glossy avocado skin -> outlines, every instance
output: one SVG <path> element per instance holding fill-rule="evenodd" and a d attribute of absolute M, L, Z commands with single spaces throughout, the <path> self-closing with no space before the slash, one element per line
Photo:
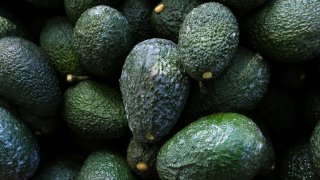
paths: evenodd
<path fill-rule="evenodd" d="M 267 57 L 280 61 L 291 62 L 304 61 L 315 57 L 320 54 L 319 50 L 320 46 L 320 2 L 317 0 L 271 0 L 265 4 L 262 8 L 253 15 L 249 17 L 246 21 L 247 26 L 246 31 L 248 31 L 250 42 L 251 40 L 253 46 L 258 52 Z"/>
<path fill-rule="evenodd" d="M 81 71 L 79 63 L 76 57 L 75 51 L 73 49 L 71 44 L 72 40 L 73 26 L 67 18 L 63 16 L 59 16 L 47 20 L 45 25 L 42 29 L 40 36 L 40 47 L 47 53 L 50 58 L 50 62 L 52 65 L 59 73 L 64 79 L 67 74 L 79 75 Z"/>
<path fill-rule="evenodd" d="M 86 180 L 90 179 L 101 180 L 109 179 L 124 180 L 133 180 L 135 179 L 125 159 L 119 155 L 108 151 L 97 151 L 90 154 L 85 161 L 84 164 L 80 170 L 76 179 L 79 180 Z"/>
<path fill-rule="evenodd" d="M 62 98 L 57 77 L 52 67 L 49 65 L 48 58 L 44 52 L 37 46 L 31 42 L 21 38 L 15 37 L 5 37 L 0 40 L 0 66 L 1 64 L 0 73 L 0 96 L 18 106 L 21 111 L 25 111 L 39 117 L 46 117 L 54 114 L 60 104 Z"/>
<path fill-rule="evenodd" d="M 66 122 L 70 129 L 81 137 L 89 139 L 111 139 L 123 137 L 126 135 L 129 130 L 127 121 L 125 115 L 125 111 L 120 92 L 111 87 L 100 82 L 90 81 L 92 80 L 87 80 L 79 83 L 75 86 L 70 88 L 65 92 L 64 97 L 64 105 L 63 110 L 64 118 Z"/>
<path fill-rule="evenodd" d="M 319 179 L 315 173 L 314 168 L 312 162 L 310 150 L 308 142 L 303 143 L 299 143 L 294 145 L 295 146 L 290 147 L 287 153 L 284 157 L 282 164 L 281 175 L 281 179 L 285 180 L 289 180 L 310 179 L 315 180 Z"/>
<path fill-rule="evenodd" d="M 32 176 L 36 170 L 40 161 L 40 157 L 37 143 L 35 139 L 31 133 L 26 126 L 6 109 L 0 106 L 0 142 L 0 175 L 1 179 L 9 180 L 18 179 L 26 180 Z"/>
<path fill-rule="evenodd" d="M 312 161 L 315 171 L 318 176 L 320 176 L 320 123 L 318 123 L 314 129 L 311 136 L 310 141 L 310 149 L 311 153 Z"/>
<path fill-rule="evenodd" d="M 153 10 L 151 18 L 151 25 L 153 29 L 158 36 L 162 38 L 171 40 L 178 43 L 179 31 L 184 19 L 189 12 L 194 8 L 201 4 L 202 3 L 197 0 L 164 0 L 159 3 L 159 4 L 163 4 L 164 8 L 162 12 L 158 13 Z"/>
<path fill-rule="evenodd" d="M 179 51 L 178 46 L 171 41 L 163 39 L 151 39 L 138 43 L 130 53 L 127 58 L 123 68 L 120 80 L 120 87 L 124 103 L 129 126 L 133 134 L 136 139 L 145 142 L 154 142 L 160 140 L 167 135 L 177 120 L 186 102 L 189 91 L 189 80 L 181 65 L 179 58 Z"/>
<path fill-rule="evenodd" d="M 120 12 L 113 8 L 104 5 L 100 5 L 89 9 L 82 14 L 74 27 L 72 44 L 80 63 L 82 69 L 93 75 L 101 77 L 111 77 L 116 76 L 118 72 L 120 72 L 124 61 L 127 54 L 133 45 L 131 31 L 128 23 L 125 17 Z"/>
<path fill-rule="evenodd" d="M 239 30 L 237 20 L 230 10 L 222 4 L 214 2 L 205 3 L 193 9 L 185 18 L 179 33 L 179 46 L 181 50 L 181 61 L 188 74 L 193 78 L 199 81 L 203 81 L 203 74 L 207 72 L 212 72 L 212 78 L 216 78 L 221 75 L 221 74 L 229 64 L 235 53 L 239 42 Z"/>
<path fill-rule="evenodd" d="M 260 161 L 263 160 L 266 152 L 266 140 L 258 127 L 254 124 L 252 120 L 242 115 L 234 113 L 219 113 L 204 117 L 192 123 L 177 133 L 162 146 L 157 158 L 157 167 L 158 173 L 161 179 L 195 179 L 199 180 L 212 179 L 251 179 L 258 173 L 262 166 Z"/>

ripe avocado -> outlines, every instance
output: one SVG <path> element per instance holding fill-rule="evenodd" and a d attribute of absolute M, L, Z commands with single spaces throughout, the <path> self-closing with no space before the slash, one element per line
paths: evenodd
<path fill-rule="evenodd" d="M 50 56 L 50 61 L 54 68 L 58 71 L 60 75 L 64 77 L 68 74 L 72 74 L 76 75 L 80 74 L 80 66 L 75 53 L 71 45 L 72 39 L 73 28 L 71 24 L 67 18 L 63 16 L 59 16 L 48 20 L 45 25 L 42 29 L 40 36 L 40 47 Z"/>
<path fill-rule="evenodd" d="M 0 39 L 0 96 L 6 100 L 17 105 L 20 111 L 25 111 L 33 115 L 40 117 L 45 117 L 54 115 L 60 103 L 62 98 L 59 85 L 58 80 L 53 68 L 49 65 L 48 56 L 37 46 L 31 42 L 22 38 L 14 37 L 7 37 Z"/>
<path fill-rule="evenodd" d="M 281 171 L 281 179 L 285 180 L 302 179 L 310 179 L 315 180 L 319 179 L 315 173 L 312 162 L 311 155 L 308 142 L 303 143 L 299 142 L 300 143 L 296 144 L 289 148 L 288 152 L 285 155 L 282 162 Z"/>
<path fill-rule="evenodd" d="M 164 180 L 168 179 L 195 179 L 199 180 L 216 179 L 240 179 L 242 180 L 251 179 L 258 173 L 262 166 L 261 162 L 264 158 L 266 150 L 266 140 L 261 131 L 252 120 L 240 114 L 232 113 L 219 113 L 204 117 L 192 123 L 177 133 L 161 147 L 160 151 L 157 158 L 157 168 L 160 178 Z"/>
<path fill-rule="evenodd" d="M 216 78 L 221 75 L 221 74 L 229 64 L 235 53 L 239 42 L 239 30 L 237 21 L 235 17 L 229 9 L 220 3 L 212 2 L 208 3 L 205 3 L 193 9 L 185 18 L 179 33 L 179 46 L 181 50 L 181 61 L 188 74 L 193 78 L 199 81 L 210 80 L 208 79 Z"/>
<path fill-rule="evenodd" d="M 320 176 L 320 122 L 318 122 L 318 123 L 314 129 L 311 136 L 310 141 L 310 149 L 311 153 L 312 161 L 315 171 L 318 176 Z"/>
<path fill-rule="evenodd" d="M 189 79 L 182 67 L 179 57 L 179 49 L 177 45 L 171 41 L 163 39 L 154 38 L 141 42 L 135 46 L 128 56 L 123 67 L 120 82 L 120 87 L 124 103 L 129 126 L 133 134 L 136 139 L 145 142 L 153 142 L 161 140 L 165 136 L 166 136 L 177 121 L 186 102 L 189 91 Z"/>
<path fill-rule="evenodd" d="M 64 118 L 71 130 L 80 136 L 84 138 L 91 139 L 108 139 L 119 138 L 125 136 L 129 130 L 125 114 L 124 106 L 122 102 L 121 93 L 109 86 L 101 83 L 89 80 L 87 80 L 79 83 L 74 87 L 69 88 L 64 95 L 64 103 L 63 110 Z"/>
<path fill-rule="evenodd" d="M 77 22 L 74 28 L 72 44 L 79 60 L 82 69 L 89 72 L 90 74 L 102 77 L 106 77 L 115 76 L 121 69 L 124 60 L 132 45 L 131 31 L 128 23 L 125 17 L 118 11 L 108 6 L 100 5 L 89 9 L 83 13 Z"/>
<path fill-rule="evenodd" d="M 86 11 L 86 10 L 99 5 L 107 5 L 113 7 L 114 7 L 122 1 L 123 0 L 64 0 L 64 5 L 66 13 L 68 17 L 73 24 L 75 24 L 77 20 L 78 20 L 82 13 Z"/>
<path fill-rule="evenodd" d="M 90 179 L 99 180 L 104 180 L 108 179 L 113 180 L 133 180 L 135 179 L 125 159 L 121 156 L 112 152 L 108 151 L 97 151 L 90 154 L 85 161 L 84 164 L 78 174 L 77 179 L 78 180 L 92 180 Z"/>
<path fill-rule="evenodd" d="M 179 31 L 184 19 L 189 12 L 194 8 L 201 4 L 198 0 L 162 0 L 154 9 L 152 13 L 151 20 L 151 25 L 154 31 L 158 36 L 162 38 L 171 40 L 178 43 Z"/>
<path fill-rule="evenodd" d="M 152 179 L 153 179 L 157 178 L 156 165 L 156 160 L 158 152 L 159 152 L 160 146 L 159 144 L 154 144 L 146 143 L 136 140 L 132 137 L 128 146 L 127 153 L 127 161 L 132 171 L 143 178 Z"/>
<path fill-rule="evenodd" d="M 288 62 L 294 62 L 308 60 L 320 55 L 320 0 L 270 0 L 258 11 L 253 15 L 248 17 L 245 23 L 246 31 L 253 46 L 258 52 L 265 56 L 276 60 Z"/>
<path fill-rule="evenodd" d="M 37 168 L 39 163 L 40 157 L 37 143 L 35 139 L 32 135 L 28 128 L 15 116 L 10 113 L 6 108 L 0 107 L 0 156 L 0 175 L 1 179 L 9 180 L 14 179 L 20 179 L 25 180 L 29 178 L 33 175 Z"/>
<path fill-rule="evenodd" d="M 141 0 L 126 0 L 123 4 L 121 8 L 122 13 L 126 18 L 129 24 L 132 31 L 132 35 L 134 40 L 134 44 L 136 44 L 142 41 L 150 38 L 153 36 L 153 32 L 151 27 L 150 18 L 152 11 L 152 5 L 151 1 Z"/>

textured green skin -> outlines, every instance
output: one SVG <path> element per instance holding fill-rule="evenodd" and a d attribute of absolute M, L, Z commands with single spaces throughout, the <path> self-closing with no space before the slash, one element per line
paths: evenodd
<path fill-rule="evenodd" d="M 194 8 L 201 4 L 198 0 L 164 0 L 160 2 L 164 5 L 164 9 L 161 13 L 157 13 L 153 10 L 151 18 L 151 23 L 152 27 L 156 34 L 163 38 L 171 40 L 175 42 L 178 42 L 179 35 L 179 31 L 184 19 L 189 12 Z"/>
<path fill-rule="evenodd" d="M 48 20 L 42 30 L 40 36 L 40 47 L 49 55 L 52 65 L 54 66 L 61 76 L 65 77 L 68 74 L 72 74 L 76 75 L 80 74 L 81 70 L 80 69 L 80 65 L 77 59 L 71 43 L 72 41 L 72 37 L 73 29 L 72 25 L 66 17 L 60 16 L 61 17 L 56 17 Z"/>
<path fill-rule="evenodd" d="M 78 20 L 82 13 L 91 8 L 95 6 L 102 5 L 107 5 L 113 7 L 114 7 L 122 1 L 123 0 L 64 0 L 64 5 L 66 13 L 71 22 L 75 24 L 77 20 Z"/>
<path fill-rule="evenodd" d="M 319 176 L 320 176 L 320 124 L 319 122 L 313 131 L 310 140 L 310 148 L 312 160 L 316 174 Z"/>
<path fill-rule="evenodd" d="M 41 8 L 45 8 L 50 9 L 63 7 L 63 0 L 44 0 L 46 1 L 42 0 L 25 0 L 32 4 L 36 6 Z"/>
<path fill-rule="evenodd" d="M 34 180 L 75 180 L 77 176 L 78 171 L 81 169 L 81 164 L 76 157 L 64 157 L 50 162 L 43 169 L 39 170 L 36 176 L 31 179 Z"/>
<path fill-rule="evenodd" d="M 132 45 L 131 31 L 128 23 L 125 17 L 117 10 L 107 6 L 100 5 L 89 9 L 83 13 L 77 22 L 74 28 L 72 44 L 79 60 L 82 68 L 92 74 L 100 77 L 113 76 L 117 74 L 121 68 L 124 60 Z"/>
<path fill-rule="evenodd" d="M 303 180 L 301 179 L 315 180 L 319 179 L 315 173 L 312 163 L 311 155 L 308 143 L 302 143 L 291 146 L 287 153 L 284 157 L 281 168 L 281 179 L 286 180 Z"/>
<path fill-rule="evenodd" d="M 265 155 L 266 149 L 266 140 L 257 126 L 248 118 L 242 115 L 234 113 L 219 113 L 204 117 L 192 123 L 180 131 L 162 146 L 157 158 L 157 168 L 160 178 L 164 180 L 179 179 L 194 179 L 199 180 L 216 179 L 214 180 L 239 179 L 244 180 L 253 178 L 259 171 L 261 167 L 261 161 Z"/>
<path fill-rule="evenodd" d="M 89 155 L 84 163 L 84 164 L 78 174 L 77 179 L 78 180 L 87 180 L 91 179 L 98 180 L 104 180 L 108 179 L 113 180 L 131 180 L 135 179 L 129 168 L 128 164 L 124 158 L 117 154 L 106 151 L 97 151 L 99 152 L 94 152 Z"/>
<path fill-rule="evenodd" d="M 37 142 L 31 133 L 23 123 L 4 108 L 0 107 L 0 156 L 0 175 L 1 179 L 6 180 L 11 180 L 18 179 L 25 180 L 32 176 L 36 170 L 38 166 L 40 158 Z"/>
<path fill-rule="evenodd" d="M 0 96 L 9 101 L 17 105 L 21 111 L 26 111 L 38 117 L 46 117 L 54 114 L 60 104 L 62 98 L 56 74 L 51 66 L 49 65 L 48 58 L 40 48 L 31 42 L 21 38 L 13 37 L 5 37 L 0 40 L 0 80 Z"/>
<path fill-rule="evenodd" d="M 1 7 L 0 8 L 0 38 L 2 38 L 8 36 L 12 36 L 23 37 L 27 35 L 26 29 L 22 26 L 20 22 L 14 17 L 14 15 L 5 9 Z"/>
<path fill-rule="evenodd" d="M 120 80 L 120 86 L 124 103 L 129 126 L 135 138 L 141 141 L 146 142 L 150 141 L 146 137 L 147 133 L 154 136 L 154 141 L 158 141 L 168 134 L 180 115 L 183 108 L 184 108 L 189 92 L 189 80 L 179 60 L 179 51 L 178 46 L 171 41 L 163 39 L 155 39 L 157 38 L 144 41 L 135 46 L 126 59 L 122 72 Z"/>
<path fill-rule="evenodd" d="M 127 151 L 127 161 L 132 171 L 134 172 L 141 177 L 151 179 L 152 175 L 156 173 L 156 160 L 160 147 L 160 145 L 156 144 L 145 143 L 134 139 L 135 138 L 132 138 L 129 144 Z M 148 170 L 146 171 L 140 171 L 140 170 L 136 168 L 136 166 L 139 162 L 143 162 L 148 165 Z"/>
<path fill-rule="evenodd" d="M 212 2 L 203 4 L 192 10 L 185 18 L 179 33 L 179 45 L 181 49 L 181 59 L 184 67 L 189 75 L 193 78 L 199 81 L 205 80 L 202 77 L 203 73 L 207 72 L 211 72 L 214 78 L 218 77 L 225 69 L 229 64 L 235 53 L 239 42 L 239 32 L 237 20 L 230 10 L 222 4 Z"/>
<path fill-rule="evenodd" d="M 316 0 L 270 0 L 263 8 L 250 18 L 247 21 L 247 30 L 250 35 L 250 39 L 253 45 L 258 52 L 265 56 L 281 61 L 291 62 L 302 61 L 313 58 L 320 54 L 320 1 Z"/>
<path fill-rule="evenodd" d="M 64 106 L 63 111 L 65 120 L 72 131 L 84 138 L 105 139 L 109 139 L 123 137 L 129 130 L 127 122 L 120 92 L 104 84 L 88 80 L 79 83 L 74 87 L 69 88 L 64 95 Z"/>
<path fill-rule="evenodd" d="M 314 128 L 318 122 L 320 118 L 320 94 L 319 90 L 313 90 L 309 92 L 303 97 L 302 107 L 303 117 L 303 118 L 308 124 L 312 128 Z"/>
<path fill-rule="evenodd" d="M 152 4 L 150 1 L 142 0 L 126 0 L 123 4 L 121 8 L 121 12 L 126 18 L 130 26 L 135 44 L 136 44 L 144 40 L 151 38 L 152 34 L 153 34 L 151 26 L 150 19 L 151 13 L 153 9 Z"/>

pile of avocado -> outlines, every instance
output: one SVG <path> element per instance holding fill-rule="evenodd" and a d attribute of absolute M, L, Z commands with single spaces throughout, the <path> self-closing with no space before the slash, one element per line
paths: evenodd
<path fill-rule="evenodd" d="M 187 180 L 315 180 L 320 178 L 320 0 L 94 0 L 2 0 L 0 4 L 0 180 L 132 180 L 136 179 Z"/>

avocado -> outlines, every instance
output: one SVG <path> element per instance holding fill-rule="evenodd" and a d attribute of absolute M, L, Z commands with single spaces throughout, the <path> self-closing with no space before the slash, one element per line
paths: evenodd
<path fill-rule="evenodd" d="M 54 115 L 59 106 L 62 99 L 58 80 L 53 68 L 49 64 L 48 56 L 37 46 L 31 42 L 22 38 L 14 37 L 5 37 L 0 40 L 0 97 L 18 106 L 19 110 L 27 112 L 38 117 L 46 117 Z"/>
<path fill-rule="evenodd" d="M 313 165 L 316 173 L 319 177 L 320 175 L 320 122 L 318 122 L 312 133 L 310 140 L 310 149 L 312 160 Z"/>
<path fill-rule="evenodd" d="M 131 30 L 125 17 L 120 12 L 113 8 L 104 5 L 100 5 L 89 9 L 82 14 L 74 27 L 73 34 L 72 44 L 80 63 L 81 68 L 93 75 L 101 77 L 107 77 L 116 76 L 118 71 L 120 72 L 124 60 L 132 45 L 132 41 Z"/>
<path fill-rule="evenodd" d="M 138 175 L 143 178 L 150 179 L 156 179 L 157 177 L 156 164 L 156 160 L 158 152 L 159 152 L 160 146 L 159 144 L 155 144 L 145 143 L 137 140 L 133 138 L 131 138 L 127 151 L 127 161 L 132 171 Z"/>
<path fill-rule="evenodd" d="M 150 18 L 152 11 L 152 6 L 153 8 L 151 1 L 141 0 L 127 0 L 122 4 L 121 11 L 123 15 L 127 20 L 132 31 L 133 41 L 134 39 L 134 44 L 136 44 L 142 41 L 150 38 L 153 36 L 153 32 L 151 26 Z"/>
<path fill-rule="evenodd" d="M 281 166 L 281 179 L 286 180 L 292 180 L 297 179 L 295 180 L 304 179 L 310 179 L 315 180 L 319 179 L 315 173 L 314 168 L 312 162 L 310 150 L 308 142 L 298 142 L 289 148 L 284 157 Z"/>
<path fill-rule="evenodd" d="M 189 12 L 194 8 L 201 4 L 199 0 L 163 0 L 156 6 L 155 6 L 151 16 L 151 25 L 154 31 L 159 37 L 177 42 L 178 42 L 179 32 L 179 31 L 184 19 Z"/>
<path fill-rule="evenodd" d="M 65 92 L 64 97 L 64 101 L 63 110 L 64 118 L 67 124 L 73 132 L 84 138 L 91 139 L 108 139 L 119 138 L 125 136 L 129 130 L 120 92 L 119 92 L 110 86 L 102 83 L 89 80 L 79 82 L 76 86 L 70 88 Z"/>
<path fill-rule="evenodd" d="M 221 74 L 229 64 L 235 53 L 239 42 L 239 30 L 236 18 L 229 9 L 220 3 L 212 2 L 208 3 L 205 3 L 193 9 L 185 18 L 179 33 L 179 46 L 181 50 L 181 60 L 184 67 L 189 75 L 196 80 L 201 81 L 214 79 L 221 75 Z"/>
<path fill-rule="evenodd" d="M 77 174 L 80 169 L 82 165 L 81 158 L 76 156 L 66 156 L 64 157 L 59 157 L 47 162 L 43 168 L 38 170 L 36 174 L 32 179 L 33 180 L 75 180 L 77 176 Z"/>
<path fill-rule="evenodd" d="M 64 3 L 65 11 L 68 17 L 73 24 L 75 24 L 77 20 L 78 20 L 82 13 L 86 11 L 86 10 L 99 5 L 107 5 L 113 7 L 117 6 L 122 0 L 64 0 Z"/>
<path fill-rule="evenodd" d="M 280 61 L 291 62 L 304 61 L 315 57 L 320 54 L 320 1 L 316 0 L 269 0 L 262 8 L 252 15 L 249 16 L 245 21 L 245 31 L 249 34 L 248 38 L 256 50 L 264 56 Z"/>
<path fill-rule="evenodd" d="M 185 116 L 197 118 L 217 112 L 234 112 L 243 113 L 254 109 L 264 96 L 267 90 L 269 83 L 269 67 L 266 61 L 257 53 L 243 47 L 239 47 L 236 52 L 235 56 L 230 64 L 220 77 L 211 81 L 206 81 L 195 84 L 193 92 L 191 91 L 189 100 L 186 106 Z"/>
<path fill-rule="evenodd" d="M 258 173 L 262 166 L 260 162 L 264 158 L 266 150 L 266 140 L 262 133 L 255 123 L 250 119 L 243 115 L 234 113 L 218 113 L 203 117 L 192 123 L 177 133 L 162 146 L 157 157 L 157 170 L 160 178 L 164 180 L 169 179 L 195 179 L 199 180 L 214 179 L 240 179 L 242 180 L 251 179 Z"/>
<path fill-rule="evenodd" d="M 167 135 L 177 121 L 186 102 L 189 92 L 189 80 L 181 64 L 179 56 L 179 49 L 176 44 L 169 40 L 154 38 L 141 42 L 135 46 L 128 56 L 123 67 L 120 82 L 120 87 L 122 95 L 129 126 L 135 138 L 143 142 L 155 142 L 160 140 Z"/>
<path fill-rule="evenodd" d="M 6 108 L 0 107 L 0 144 L 0 175 L 1 179 L 9 180 L 14 179 L 20 179 L 25 180 L 31 177 L 35 172 L 38 166 L 40 158 L 37 142 L 27 127 L 15 116 L 10 113 Z"/>
<path fill-rule="evenodd" d="M 40 47 L 49 55 L 52 66 L 59 72 L 60 76 L 64 77 L 68 74 L 72 74 L 77 75 L 81 73 L 80 66 L 75 53 L 72 47 L 72 37 L 73 29 L 72 25 L 67 18 L 63 16 L 58 16 L 60 17 L 55 17 L 47 20 L 45 25 L 42 29 L 40 36 Z"/>
<path fill-rule="evenodd" d="M 128 165 L 128 164 L 124 158 L 118 154 L 109 151 L 103 150 L 105 151 L 97 151 L 90 153 L 90 154 L 85 161 L 83 166 L 81 168 L 76 179 L 79 180 L 90 180 L 88 179 L 101 180 L 111 179 L 118 180 L 133 180 L 135 179 Z"/>
<path fill-rule="evenodd" d="M 26 29 L 17 19 L 11 12 L 6 9 L 2 7 L 0 7 L 0 39 L 4 37 L 10 36 L 23 37 L 27 37 L 27 33 L 28 34 Z"/>

